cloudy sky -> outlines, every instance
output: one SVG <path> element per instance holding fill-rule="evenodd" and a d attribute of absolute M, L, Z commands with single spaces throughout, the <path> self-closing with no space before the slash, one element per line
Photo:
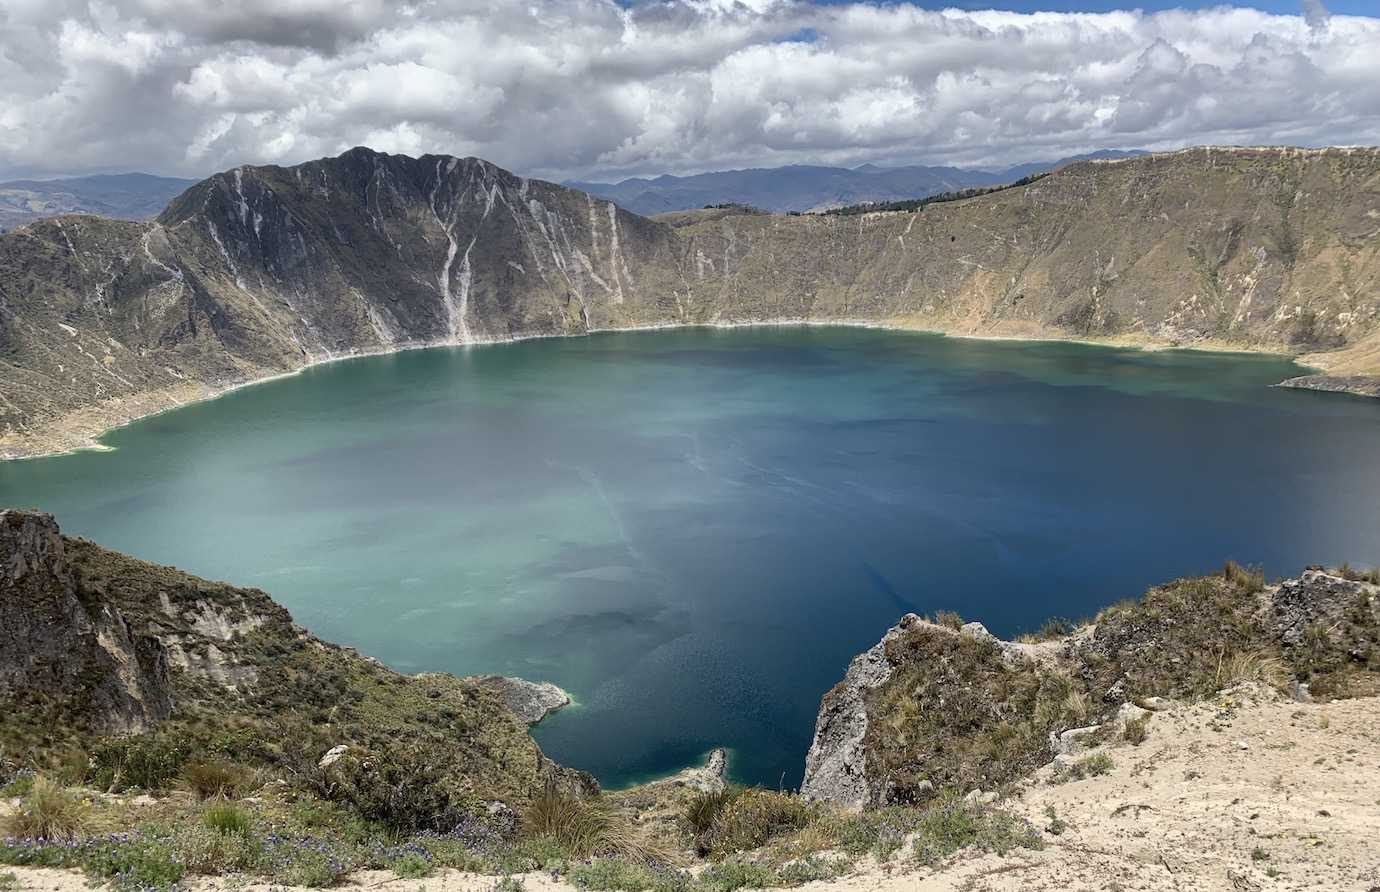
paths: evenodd
<path fill-rule="evenodd" d="M 996 164 L 1049 158 L 1104 147 L 1172 148 L 1190 144 L 1378 144 L 1380 124 L 1380 0 L 1257 0 L 1252 7 L 1157 0 L 1020 0 L 913 4 L 740 0 L 415 0 L 0 0 L 0 178 L 131 169 L 195 177 L 243 163 L 296 163 L 362 144 L 390 152 L 477 155 L 528 175 L 589 178 L 806 162 Z"/>

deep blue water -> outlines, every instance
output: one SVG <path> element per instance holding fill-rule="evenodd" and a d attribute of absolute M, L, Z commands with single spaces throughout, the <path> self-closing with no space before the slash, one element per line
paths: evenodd
<path fill-rule="evenodd" d="M 839 328 L 767 328 L 614 334 L 469 349 L 438 349 L 337 363 L 141 422 L 104 438 L 116 451 L 0 464 L 0 503 L 52 510 L 66 530 L 151 560 L 270 591 L 316 634 L 357 647 L 404 671 L 498 672 L 556 681 L 580 701 L 536 731 L 547 754 L 616 785 L 684 766 L 717 744 L 733 748 L 732 772 L 746 782 L 798 784 L 820 697 L 902 613 L 953 609 L 1009 636 L 1057 615 L 1076 618 L 1173 576 L 1211 571 L 1229 557 L 1281 576 L 1313 563 L 1380 564 L 1380 401 L 1268 388 L 1299 369 L 1281 358 L 1119 350 L 1068 344 L 991 342 Z"/>

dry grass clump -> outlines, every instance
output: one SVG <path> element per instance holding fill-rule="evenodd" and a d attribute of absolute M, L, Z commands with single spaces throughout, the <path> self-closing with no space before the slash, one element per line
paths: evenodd
<path fill-rule="evenodd" d="M 572 857 L 585 859 L 601 855 L 619 855 L 637 861 L 667 861 L 667 853 L 658 846 L 640 836 L 623 816 L 607 801 L 598 797 L 582 797 L 569 794 L 549 785 L 543 792 L 534 798 L 522 816 L 521 829 L 525 837 L 551 841 Z"/>
<path fill-rule="evenodd" d="M 1368 570 L 1361 570 L 1353 568 L 1345 562 L 1338 570 L 1338 575 L 1350 581 L 1359 582 L 1363 582 L 1380 585 L 1380 568 L 1375 568 Z"/>
<path fill-rule="evenodd" d="M 40 776 L 34 778 L 28 793 L 22 798 L 17 809 L 2 820 L 5 835 L 23 839 L 57 841 L 74 840 L 82 836 L 89 821 L 89 810 L 86 802 L 74 793 L 62 787 L 46 777 Z"/>
<path fill-rule="evenodd" d="M 202 800 L 217 798 L 235 798 L 242 792 L 246 779 L 245 771 L 232 763 L 219 760 L 186 763 L 181 770 L 181 776 L 188 789 Z"/>
<path fill-rule="evenodd" d="M 775 836 L 802 829 L 811 823 L 817 814 L 810 804 L 795 795 L 758 789 L 743 791 L 722 807 L 705 835 L 704 847 L 708 852 L 719 856 L 760 848 Z"/>
<path fill-rule="evenodd" d="M 1216 676 L 1216 686 L 1219 690 L 1243 683 L 1256 683 L 1278 690 L 1286 690 L 1290 681 L 1290 673 L 1283 660 L 1265 649 L 1254 649 L 1220 656 Z"/>
<path fill-rule="evenodd" d="M 1263 572 L 1258 568 L 1244 567 L 1236 562 L 1228 560 L 1224 566 L 1222 574 L 1223 579 L 1242 593 L 1253 594 L 1262 591 L 1265 587 L 1265 578 Z"/>

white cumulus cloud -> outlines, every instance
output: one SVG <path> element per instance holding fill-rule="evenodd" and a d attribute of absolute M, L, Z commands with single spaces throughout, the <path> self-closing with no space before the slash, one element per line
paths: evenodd
<path fill-rule="evenodd" d="M 1046 158 L 1104 147 L 1166 148 L 1199 143 L 1376 144 L 1380 133 L 1380 18 L 1329 15 L 1321 0 L 1304 0 L 1301 16 L 1277 16 L 1247 9 L 1093 14 L 931 11 L 904 4 L 816 6 L 795 0 L 668 0 L 624 7 L 609 0 L 243 0 L 0 0 L 0 176 L 134 168 L 195 176 L 242 163 L 291 163 L 365 144 L 391 151 L 475 154 L 520 172 L 556 177 L 676 172 L 803 162 L 996 164 Z"/>

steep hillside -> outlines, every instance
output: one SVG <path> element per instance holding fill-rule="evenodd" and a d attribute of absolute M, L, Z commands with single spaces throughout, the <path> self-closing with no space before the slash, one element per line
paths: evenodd
<path fill-rule="evenodd" d="M 176 773 L 183 764 L 215 757 L 293 775 L 314 771 L 322 754 L 332 749 L 340 756 L 332 782 L 342 798 L 363 797 L 371 760 L 386 762 L 400 775 L 431 788 L 427 795 L 436 814 L 457 815 L 498 800 L 517 808 L 551 784 L 583 790 L 598 789 L 590 777 L 555 765 L 543 755 L 492 679 L 459 679 L 446 675 L 404 676 L 350 650 L 319 641 L 292 622 L 288 612 L 259 590 L 208 582 L 61 535 L 51 515 L 0 510 L 0 759 L 52 767 L 70 751 L 85 751 L 106 786 L 149 785 L 119 773 Z"/>
<path fill-rule="evenodd" d="M 212 177 L 184 193 L 152 224 L 69 217 L 36 223 L 0 237 L 0 452 L 10 458 L 82 446 L 112 424 L 331 358 L 433 344 L 458 344 L 631 326 L 797 320 L 863 322 L 973 334 L 1089 338 L 1152 344 L 1202 344 L 1315 353 L 1357 345 L 1380 329 L 1380 150 L 1203 149 L 1124 160 L 1075 163 L 1031 185 L 906 213 L 881 213 L 839 218 L 705 211 L 653 222 L 571 189 L 514 176 L 480 160 L 430 156 L 417 159 L 359 150 L 292 168 L 241 168 Z M 1340 353 L 1333 376 L 1375 374 L 1373 349 Z"/>

